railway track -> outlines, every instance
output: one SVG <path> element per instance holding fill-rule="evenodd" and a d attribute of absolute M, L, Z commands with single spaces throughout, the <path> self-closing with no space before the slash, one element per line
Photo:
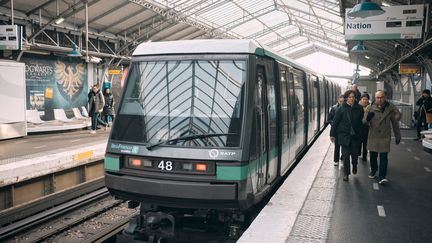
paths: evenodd
<path fill-rule="evenodd" d="M 108 191 L 104 188 L 45 211 L 11 224 L 0 229 L 0 242 L 68 242 L 72 241 L 83 242 L 101 242 L 122 230 L 134 212 L 130 209 L 128 209 L 124 201 L 114 199 L 109 195 Z"/>

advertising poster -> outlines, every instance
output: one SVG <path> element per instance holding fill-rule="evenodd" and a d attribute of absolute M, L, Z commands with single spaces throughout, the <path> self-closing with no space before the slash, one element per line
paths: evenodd
<path fill-rule="evenodd" d="M 62 109 L 70 109 L 76 107 L 86 106 L 87 102 L 88 81 L 87 76 L 87 64 L 78 58 L 49 56 L 42 56 L 26 55 L 22 57 L 21 61 L 25 63 L 27 105 L 27 109 L 36 109 L 40 111 L 45 110 L 45 111 L 59 108 Z"/>

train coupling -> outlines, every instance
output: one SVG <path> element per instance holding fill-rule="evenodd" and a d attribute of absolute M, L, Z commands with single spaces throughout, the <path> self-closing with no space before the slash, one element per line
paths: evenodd
<path fill-rule="evenodd" d="M 147 242 L 153 242 L 153 239 L 157 239 L 170 238 L 174 237 L 175 231 L 175 219 L 172 215 L 162 212 L 147 212 L 142 215 L 138 215 L 130 219 L 129 224 L 123 232 L 129 235 L 143 236 L 150 240 Z"/>

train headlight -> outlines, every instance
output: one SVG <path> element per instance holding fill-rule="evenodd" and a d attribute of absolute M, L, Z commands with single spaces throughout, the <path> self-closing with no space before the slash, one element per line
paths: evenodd
<path fill-rule="evenodd" d="M 129 158 L 129 166 L 138 168 L 141 167 L 152 167 L 152 161 L 146 159 L 134 158 Z"/>
<path fill-rule="evenodd" d="M 183 170 L 192 171 L 193 169 L 192 163 L 182 163 L 182 168 Z"/>
<path fill-rule="evenodd" d="M 205 172 L 207 169 L 207 165 L 202 163 L 197 163 L 196 166 L 196 171 L 203 172 Z"/>

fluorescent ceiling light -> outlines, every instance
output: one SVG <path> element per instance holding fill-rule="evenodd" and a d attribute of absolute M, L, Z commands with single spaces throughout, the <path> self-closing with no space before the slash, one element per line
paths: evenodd
<path fill-rule="evenodd" d="M 370 59 L 370 57 L 366 55 L 365 57 L 366 59 Z"/>
<path fill-rule="evenodd" d="M 365 18 L 367 17 L 379 15 L 384 13 L 385 11 L 378 4 L 370 2 L 370 0 L 361 0 L 361 2 L 353 7 L 348 13 L 348 17 L 357 18 L 355 17 Z"/>
<path fill-rule="evenodd" d="M 65 19 L 61 17 L 59 17 L 59 18 L 55 20 L 55 22 L 57 25 L 63 22 Z"/>

